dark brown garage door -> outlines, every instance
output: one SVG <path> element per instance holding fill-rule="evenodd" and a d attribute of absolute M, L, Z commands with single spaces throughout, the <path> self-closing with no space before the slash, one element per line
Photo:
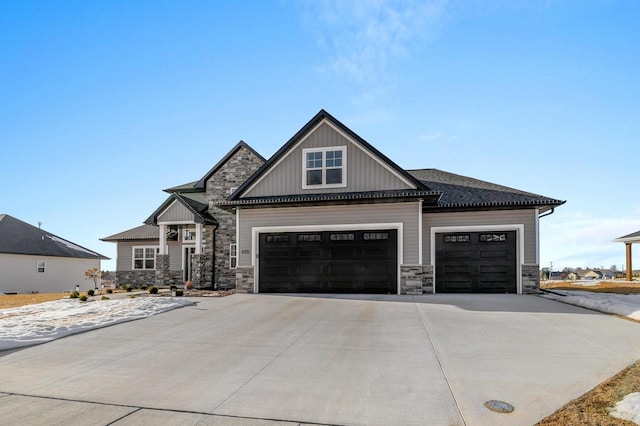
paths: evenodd
<path fill-rule="evenodd" d="M 312 232 L 300 233 L 275 233 L 259 234 L 259 292 L 355 293 L 397 293 L 397 230 L 376 230 L 367 231 Z"/>
<path fill-rule="evenodd" d="M 500 232 L 444 233 L 436 234 L 436 292 L 445 293 L 517 293 L 516 276 L 516 231 L 502 231 Z"/>

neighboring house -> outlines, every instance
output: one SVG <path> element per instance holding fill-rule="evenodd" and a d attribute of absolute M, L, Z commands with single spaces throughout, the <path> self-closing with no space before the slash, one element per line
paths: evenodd
<path fill-rule="evenodd" d="M 574 271 L 572 271 L 568 273 L 567 278 L 572 281 L 580 280 L 581 278 L 581 277 L 578 272 Z"/>
<path fill-rule="evenodd" d="M 538 220 L 565 202 L 511 188 L 434 169 L 404 170 L 325 111 L 321 110 L 267 161 L 242 141 L 198 181 L 168 189 L 169 197 L 140 227 L 102 239 L 118 243 L 117 275 L 120 282 L 168 285 L 192 281 L 196 287 L 222 287 L 244 292 L 374 293 L 410 294 L 460 292 L 489 292 L 512 293 L 536 292 L 539 286 Z"/>
<path fill-rule="evenodd" d="M 613 279 L 615 278 L 617 273 L 615 271 L 600 269 L 594 269 L 586 272 L 583 276 L 584 278 L 589 279 Z"/>
<path fill-rule="evenodd" d="M 9 215 L 0 215 L 0 293 L 31 293 L 60 292 L 75 289 L 76 285 L 83 287 L 94 287 L 93 280 L 85 280 L 84 271 L 93 268 L 100 270 L 100 262 L 109 258 L 93 251 L 80 246 L 46 231 L 19 220 Z"/>

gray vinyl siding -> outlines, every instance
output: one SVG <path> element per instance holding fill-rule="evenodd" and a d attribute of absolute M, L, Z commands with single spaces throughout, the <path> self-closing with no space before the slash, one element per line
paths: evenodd
<path fill-rule="evenodd" d="M 158 247 L 158 241 L 138 241 L 128 242 L 118 242 L 117 247 L 117 253 L 116 270 L 121 271 L 128 271 L 133 270 L 133 247 Z M 170 256 L 170 270 L 182 270 L 182 243 L 168 243 L 168 253 Z"/>
<path fill-rule="evenodd" d="M 352 192 L 382 190 L 404 189 L 411 188 L 403 180 L 376 161 L 369 154 L 325 123 L 321 125 L 299 145 L 285 156 L 278 166 L 271 169 L 257 185 L 242 196 L 248 197 L 261 196 L 332 192 Z M 302 162 L 303 149 L 307 148 L 330 147 L 346 146 L 347 152 L 347 165 L 346 169 L 347 187 L 324 189 L 320 188 L 302 189 L 303 177 Z"/>
<path fill-rule="evenodd" d="M 170 256 L 170 265 L 169 270 L 182 270 L 182 243 L 168 243 L 168 253 Z"/>
<path fill-rule="evenodd" d="M 471 212 L 429 213 L 423 215 L 423 234 L 425 242 L 423 246 L 423 264 L 431 264 L 431 246 L 429 242 L 432 227 L 474 226 L 493 225 L 524 225 L 524 263 L 535 264 L 537 257 L 537 218 L 535 209 L 518 210 L 483 211 Z"/>
<path fill-rule="evenodd" d="M 157 221 L 158 223 L 163 222 L 186 222 L 184 221 L 193 222 L 194 220 L 194 216 L 192 212 L 187 209 L 184 205 L 178 202 L 174 202 L 171 206 L 158 216 Z"/>
<path fill-rule="evenodd" d="M 407 203 L 374 204 L 350 206 L 329 206 L 240 210 L 240 225 L 238 251 L 238 266 L 251 266 L 252 228 L 257 227 L 287 226 L 291 227 L 309 225 L 314 226 L 331 225 L 354 224 L 354 230 L 358 229 L 357 224 L 390 223 L 403 223 L 403 239 L 403 264 L 417 264 L 419 260 L 419 203 L 415 202 Z"/>

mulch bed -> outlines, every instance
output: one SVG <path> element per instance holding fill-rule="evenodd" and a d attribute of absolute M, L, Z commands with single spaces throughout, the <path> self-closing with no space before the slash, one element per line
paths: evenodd
<path fill-rule="evenodd" d="M 183 290 L 183 296 L 179 297 L 222 297 L 229 296 L 235 294 L 235 290 L 210 290 L 188 289 Z M 147 292 L 140 294 L 136 294 L 136 297 L 171 297 L 171 293 L 166 291 L 161 291 L 156 294 L 151 294 Z"/>

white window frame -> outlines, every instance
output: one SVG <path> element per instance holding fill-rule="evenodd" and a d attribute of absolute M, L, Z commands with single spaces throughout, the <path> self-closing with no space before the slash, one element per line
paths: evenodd
<path fill-rule="evenodd" d="M 39 273 L 46 273 L 46 261 L 42 260 L 38 260 L 36 263 L 36 271 Z"/>
<path fill-rule="evenodd" d="M 231 243 L 229 247 L 229 261 L 230 269 L 236 269 L 237 267 L 237 262 L 238 258 L 237 253 L 237 244 L 235 243 Z"/>
<path fill-rule="evenodd" d="M 347 186 L 347 146 L 333 146 L 331 147 L 324 147 L 308 148 L 302 149 L 302 188 L 305 189 L 332 188 L 342 188 Z M 340 151 L 342 154 L 342 164 L 340 167 L 326 167 L 326 151 Z M 322 166 L 319 168 L 307 168 L 307 153 L 319 152 L 322 153 Z M 326 184 L 326 173 L 328 169 L 337 169 L 340 168 L 342 171 L 342 182 L 334 184 Z M 321 170 L 322 174 L 322 184 L 311 185 L 307 184 L 307 170 Z"/>
<path fill-rule="evenodd" d="M 156 257 L 159 251 L 159 246 L 132 246 L 132 262 L 131 266 L 132 270 L 156 270 L 156 261 L 157 261 Z M 143 249 L 143 252 L 146 256 L 146 249 L 154 249 L 153 268 L 146 268 L 146 262 L 147 258 L 143 254 L 143 268 L 136 268 L 135 265 L 136 258 L 135 255 L 135 249 Z"/>

